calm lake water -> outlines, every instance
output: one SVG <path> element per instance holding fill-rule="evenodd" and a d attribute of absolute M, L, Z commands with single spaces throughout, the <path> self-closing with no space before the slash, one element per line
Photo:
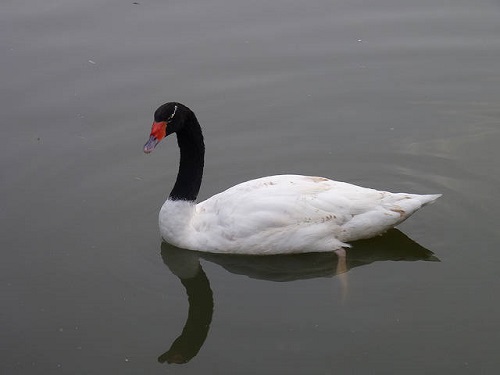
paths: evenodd
<path fill-rule="evenodd" d="M 4 0 L 0 6 L 1 162 L 0 367 L 1 374 L 459 374 L 496 374 L 500 367 L 500 237 L 498 226 L 500 179 L 500 2 L 492 0 L 392 0 L 162 1 Z M 261 258 L 202 255 L 161 244 L 156 216 L 177 175 L 178 151 L 175 139 L 168 139 L 149 157 L 141 149 L 149 134 L 153 111 L 163 102 L 176 100 L 194 109 L 204 129 L 207 147 L 205 175 L 199 199 L 204 199 L 236 183 L 269 174 L 292 173 L 322 176 L 385 190 L 445 194 L 440 199 L 385 236 L 355 244 L 343 266 L 333 254 Z"/>

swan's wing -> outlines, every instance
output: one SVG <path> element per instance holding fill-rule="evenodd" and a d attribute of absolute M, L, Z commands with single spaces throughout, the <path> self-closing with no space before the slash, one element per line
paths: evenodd
<path fill-rule="evenodd" d="M 423 204 L 414 204 L 415 209 L 408 204 L 413 196 L 407 194 L 399 197 L 395 194 L 378 191 L 324 178 L 292 175 L 279 175 L 266 177 L 241 183 L 198 204 L 191 224 L 201 242 L 200 247 L 211 247 L 212 251 L 237 243 L 243 246 L 253 246 L 260 243 L 270 247 L 301 246 L 317 247 L 318 251 L 332 250 L 341 246 L 348 246 L 343 242 L 369 237 L 382 232 L 402 221 Z M 398 199 L 406 202 L 404 207 L 394 204 Z"/>
<path fill-rule="evenodd" d="M 289 225 L 296 222 L 310 221 L 314 219 L 319 219 L 323 211 L 328 213 L 334 210 L 339 214 L 339 222 L 342 222 L 342 207 L 348 204 L 348 197 L 338 194 L 327 201 L 321 195 L 331 190 L 335 182 L 325 179 L 314 179 L 309 177 L 290 175 L 280 175 L 261 178 L 239 184 L 198 204 L 196 209 L 201 220 L 206 215 L 214 215 L 217 219 L 217 224 L 222 226 L 242 229 L 247 226 L 251 231 L 260 227 L 264 228 Z"/>

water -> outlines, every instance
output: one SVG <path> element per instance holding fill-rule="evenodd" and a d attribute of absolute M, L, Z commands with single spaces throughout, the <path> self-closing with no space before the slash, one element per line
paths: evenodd
<path fill-rule="evenodd" d="M 500 127 L 498 63 L 500 56 L 499 3 L 494 1 L 396 0 L 234 2 L 226 1 L 89 1 L 4 1 L 0 7 L 1 140 L 1 314 L 1 372 L 6 374 L 199 373 L 217 374 L 444 373 L 497 373 L 499 365 L 499 237 L 497 229 Z M 204 127 L 207 146 L 205 176 L 199 198 L 203 199 L 241 181 L 270 174 L 291 173 L 318 175 L 381 189 L 445 194 L 435 205 L 425 208 L 387 236 L 354 246 L 343 266 L 333 254 L 265 259 L 205 256 L 160 245 L 156 215 L 177 174 L 178 151 L 174 139 L 167 140 L 150 156 L 142 153 L 156 106 L 173 99 L 193 108 Z"/>

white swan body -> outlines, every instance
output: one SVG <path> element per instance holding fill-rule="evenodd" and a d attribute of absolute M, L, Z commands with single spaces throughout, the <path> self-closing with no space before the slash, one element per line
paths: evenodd
<path fill-rule="evenodd" d="M 346 242 L 369 238 L 381 234 L 400 223 L 424 205 L 435 201 L 441 195 L 421 195 L 385 192 L 330 180 L 325 178 L 294 175 L 278 175 L 256 179 L 239 184 L 204 201 L 196 204 L 192 202 L 167 200 L 162 207 L 159 216 L 160 232 L 164 240 L 179 247 L 195 250 L 220 253 L 259 254 L 275 254 L 330 251 L 349 246 Z"/>
<path fill-rule="evenodd" d="M 194 250 L 218 253 L 252 254 L 257 255 L 333 251 L 349 246 L 347 242 L 373 237 L 399 224 L 424 205 L 435 201 L 441 195 L 421 195 L 384 192 L 318 177 L 294 175 L 280 175 L 261 178 L 241 183 L 196 205 L 196 200 L 202 180 L 205 148 L 201 128 L 193 112 L 181 103 L 166 103 L 156 110 L 149 141 L 144 146 L 144 153 L 150 153 L 162 139 L 171 134 L 176 133 L 181 156 L 178 176 L 175 185 L 159 214 L 159 223 L 162 239 L 178 247 Z"/>

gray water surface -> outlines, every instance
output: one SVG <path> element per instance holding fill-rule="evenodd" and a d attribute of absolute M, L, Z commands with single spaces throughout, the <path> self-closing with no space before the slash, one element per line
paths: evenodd
<path fill-rule="evenodd" d="M 160 1 L 6 0 L 0 6 L 0 136 L 1 304 L 0 373 L 5 374 L 330 374 L 334 373 L 391 374 L 494 374 L 500 369 L 499 349 L 500 237 L 498 229 L 500 161 L 500 4 L 496 1 L 394 0 Z M 240 182 L 269 174 L 292 173 L 322 176 L 384 190 L 445 194 L 440 199 L 385 236 L 355 245 L 342 265 L 333 253 L 278 258 L 226 257 L 195 253 L 160 244 L 156 214 L 175 181 L 179 156 L 175 138 L 165 140 L 152 155 L 145 156 L 141 149 L 149 134 L 153 111 L 163 102 L 176 100 L 194 109 L 203 127 L 207 146 L 205 173 L 200 200 Z"/>

